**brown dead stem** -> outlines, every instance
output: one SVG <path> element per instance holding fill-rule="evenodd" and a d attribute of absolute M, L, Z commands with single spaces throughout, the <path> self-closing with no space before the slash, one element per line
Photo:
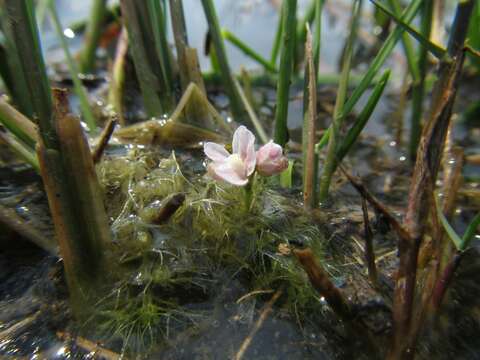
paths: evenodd
<path fill-rule="evenodd" d="M 370 281 L 374 287 L 378 287 L 378 279 L 376 266 L 375 261 L 375 255 L 373 247 L 373 233 L 370 224 L 366 199 L 362 197 L 362 209 L 364 220 L 364 226 L 365 248 L 364 255 L 368 270 L 368 276 Z"/>
<path fill-rule="evenodd" d="M 418 332 L 412 326 L 412 319 L 417 277 L 417 262 L 419 250 L 424 236 L 431 203 L 431 195 L 437 176 L 446 136 L 450 122 L 452 111 L 464 58 L 463 46 L 468 26 L 468 22 L 473 5 L 473 1 L 462 1 L 458 6 L 449 46 L 449 56 L 442 60 L 439 72 L 439 79 L 435 86 L 432 97 L 431 111 L 424 129 L 418 150 L 409 195 L 405 226 L 410 236 L 410 240 L 401 239 L 399 246 L 400 261 L 394 296 L 393 316 L 394 324 L 394 336 L 388 359 L 410 359 L 414 357 Z"/>
<path fill-rule="evenodd" d="M 107 360 L 118 360 L 122 358 L 121 355 L 103 347 L 98 343 L 79 336 L 72 336 L 71 334 L 64 332 L 57 332 L 57 337 L 65 341 L 72 341 L 75 345 L 89 353 L 89 356 L 93 354 L 93 358 L 99 358 Z"/>
<path fill-rule="evenodd" d="M 110 139 L 117 124 L 117 120 L 118 119 L 114 118 L 109 119 L 102 132 L 96 145 L 92 152 L 92 157 L 95 164 L 99 162 L 103 155 L 105 149 Z"/>
<path fill-rule="evenodd" d="M 62 257 L 73 306 L 77 313 L 85 311 L 90 291 L 103 275 L 103 248 L 110 240 L 110 231 L 102 198 L 95 172 L 92 158 L 88 144 L 78 119 L 69 114 L 68 102 L 65 91 L 54 89 L 54 117 L 59 143 L 59 149 L 46 148 L 42 139 L 38 139 L 37 150 L 41 172 L 55 228 L 56 236 Z"/>
<path fill-rule="evenodd" d="M 306 143 L 305 149 L 306 149 L 304 168 L 304 187 L 303 192 L 304 202 L 304 206 L 308 211 L 315 207 L 316 199 L 315 200 L 316 190 L 315 186 L 316 182 L 315 159 L 316 161 L 315 146 L 315 125 L 317 114 L 317 107 L 316 78 L 315 69 L 312 52 L 312 36 L 309 28 L 307 25 L 307 39 L 305 47 L 305 51 L 307 59 L 308 73 L 308 113 L 304 116 L 307 116 Z"/>
<path fill-rule="evenodd" d="M 261 327 L 273 309 L 273 306 L 278 299 L 283 293 L 283 288 L 279 288 L 274 294 L 270 300 L 266 303 L 262 309 L 259 317 L 248 335 L 243 342 L 241 346 L 237 352 L 234 357 L 235 360 L 241 360 L 251 343 L 255 335 Z"/>
<path fill-rule="evenodd" d="M 355 177 L 348 173 L 341 164 L 339 167 L 355 189 L 359 192 L 362 197 L 366 200 L 379 212 L 384 216 L 390 225 L 396 232 L 401 239 L 409 239 L 410 235 L 404 227 L 396 218 L 393 214 L 393 211 L 389 209 L 376 198 L 362 183 L 359 178 Z"/>
<path fill-rule="evenodd" d="M 353 319 L 353 315 L 349 304 L 348 304 L 340 290 L 334 285 L 326 271 L 323 268 L 317 261 L 311 249 L 308 248 L 304 249 L 293 249 L 293 253 L 307 274 L 312 285 L 325 299 L 328 304 L 337 315 L 341 318 L 347 320 Z"/>

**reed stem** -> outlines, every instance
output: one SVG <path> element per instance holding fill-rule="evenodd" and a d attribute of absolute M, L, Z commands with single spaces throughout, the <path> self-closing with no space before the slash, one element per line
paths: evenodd
<path fill-rule="evenodd" d="M 170 50 L 167 39 L 167 34 L 165 30 L 165 26 L 166 22 L 163 8 L 159 0 L 147 0 L 147 5 L 155 41 L 155 47 L 159 61 L 163 82 L 163 86 L 167 96 L 173 98 L 174 74 Z"/>
<path fill-rule="evenodd" d="M 308 70 L 308 88 L 308 93 L 304 91 L 304 98 L 308 97 L 308 109 L 304 113 L 304 132 L 302 138 L 303 143 L 304 161 L 303 191 L 304 207 L 308 210 L 315 208 L 316 202 L 317 178 L 317 169 L 318 157 L 315 153 L 315 134 L 317 111 L 317 100 L 314 58 L 313 53 L 312 36 L 307 24 L 307 34 L 305 47 L 305 51 L 307 62 L 306 71 Z"/>
<path fill-rule="evenodd" d="M 359 83 L 355 88 L 351 95 L 343 107 L 342 119 L 349 115 L 358 101 L 365 91 L 370 85 L 372 81 L 379 71 L 401 36 L 404 30 L 400 25 L 397 25 L 384 42 L 381 48 L 371 63 L 369 68 Z M 406 23 L 411 22 L 420 7 L 422 0 L 412 0 L 402 14 L 402 20 Z M 330 126 L 316 145 L 317 152 L 328 143 L 328 141 L 331 131 L 331 126 Z"/>
<path fill-rule="evenodd" d="M 245 117 L 245 110 L 241 103 L 239 95 L 234 83 L 232 72 L 231 72 L 226 53 L 218 19 L 213 2 L 212 0 L 202 0 L 203 9 L 209 26 L 209 31 L 215 50 L 215 54 L 219 64 L 225 90 L 230 100 L 230 107 L 233 114 L 237 121 L 242 121 Z"/>
<path fill-rule="evenodd" d="M 63 33 L 63 29 L 54 3 L 51 3 L 49 9 L 56 32 L 65 55 L 71 78 L 73 82 L 76 95 L 79 99 L 81 112 L 90 131 L 96 132 L 96 120 L 88 100 L 88 96 L 78 76 L 79 72 L 77 65 L 71 54 L 65 37 Z"/>
<path fill-rule="evenodd" d="M 277 73 L 278 69 L 270 62 L 264 58 L 236 36 L 227 29 L 222 29 L 222 34 L 223 38 L 227 40 L 236 47 L 240 50 L 246 55 L 257 62 L 264 67 L 265 70 L 273 73 Z"/>
<path fill-rule="evenodd" d="M 17 69 L 15 73 L 16 79 L 15 83 L 21 86 L 22 90 L 20 93 L 23 99 L 28 100 L 29 104 L 25 107 L 17 103 L 21 112 L 39 125 L 40 132 L 46 147 L 55 147 L 57 143 L 56 133 L 52 124 L 52 103 L 50 87 L 41 50 L 36 22 L 33 11 L 33 5 L 31 1 L 4 0 L 0 3 L 7 18 L 11 20 L 4 23 L 4 28 L 5 36 L 8 42 L 9 58 L 16 63 Z"/>
<path fill-rule="evenodd" d="M 417 267 L 419 250 L 423 240 L 426 226 L 426 220 L 431 205 L 431 194 L 437 177 L 442 151 L 449 126 L 452 112 L 465 55 L 463 49 L 470 17 L 474 4 L 473 0 L 466 0 L 458 3 L 448 47 L 448 53 L 440 63 L 439 78 L 434 88 L 431 103 L 431 109 L 428 120 L 422 134 L 410 187 L 408 205 L 405 221 L 406 228 L 412 239 L 401 241 L 399 245 L 399 255 L 400 259 L 394 296 L 393 314 L 394 324 L 394 337 L 388 358 L 390 360 L 413 358 L 417 335 L 412 327 L 412 319 L 416 286 Z"/>
<path fill-rule="evenodd" d="M 411 124 L 409 150 L 409 154 L 410 160 L 414 160 L 420 139 L 422 128 L 421 122 L 423 113 L 423 103 L 425 95 L 425 80 L 427 75 L 428 55 L 428 48 L 424 45 L 420 43 L 419 46 L 418 61 L 419 77 L 418 81 L 413 84 L 412 91 L 412 105 Z M 433 10 L 433 5 L 431 1 L 425 1 L 422 7 L 421 29 L 421 33 L 426 39 L 430 38 Z"/>
<path fill-rule="evenodd" d="M 131 0 L 121 0 L 120 3 L 124 22 L 127 29 L 130 47 L 137 76 L 139 83 L 146 112 L 149 117 L 158 117 L 173 110 L 174 106 L 174 100 L 165 87 L 166 82 L 162 75 L 162 68 L 155 46 L 152 46 L 155 42 L 152 25 L 150 21 L 149 13 L 146 2 Z"/>
<path fill-rule="evenodd" d="M 170 13 L 173 32 L 174 39 L 176 48 L 180 79 L 183 91 L 185 91 L 191 81 L 184 71 L 186 67 L 186 49 L 188 46 L 188 39 L 183 7 L 183 0 L 170 0 Z"/>
<path fill-rule="evenodd" d="M 283 11 L 282 38 L 283 42 L 282 47 L 277 90 L 277 100 L 275 116 L 275 122 L 274 141 L 278 144 L 284 147 L 288 139 L 288 129 L 287 124 L 289 100 L 289 92 L 294 63 L 295 37 L 296 10 L 297 4 L 297 0 L 283 0 Z"/>
<path fill-rule="evenodd" d="M 281 45 L 282 35 L 283 13 L 283 7 L 281 7 L 279 12 L 276 31 L 274 40 L 271 51 L 270 58 L 270 62 L 272 66 L 276 66 L 278 55 Z"/>
<path fill-rule="evenodd" d="M 37 128 L 35 124 L 12 106 L 8 104 L 4 99 L 0 99 L 0 123 L 14 135 L 28 146 L 33 149 L 35 145 L 37 138 Z"/>
<path fill-rule="evenodd" d="M 93 0 L 84 38 L 84 45 L 80 55 L 79 66 L 81 73 L 90 73 L 94 71 L 95 67 L 96 52 L 101 35 L 102 27 L 104 23 L 107 8 L 106 6 L 107 0 Z"/>
<path fill-rule="evenodd" d="M 33 169 L 38 173 L 40 173 L 40 169 L 38 160 L 36 155 L 34 151 L 27 145 L 21 141 L 16 139 L 13 135 L 0 131 L 0 141 L 2 141 L 13 150 L 14 153 L 27 163 L 32 166 Z"/>
<path fill-rule="evenodd" d="M 350 23 L 350 34 L 347 41 L 343 65 L 342 66 L 341 79 L 339 84 L 332 122 L 326 158 L 320 182 L 319 200 L 322 204 L 326 201 L 328 195 L 331 179 L 336 167 L 337 159 L 336 157 L 337 145 L 339 141 L 339 133 L 346 96 L 348 88 L 348 79 L 350 71 L 357 26 L 361 6 L 360 5 L 361 1 L 356 0 L 353 5 Z"/>

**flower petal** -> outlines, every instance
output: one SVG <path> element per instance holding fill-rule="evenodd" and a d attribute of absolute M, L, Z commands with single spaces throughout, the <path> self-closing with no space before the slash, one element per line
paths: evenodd
<path fill-rule="evenodd" d="M 207 156 L 208 157 L 212 160 L 216 162 L 221 162 L 226 161 L 229 155 L 230 155 L 223 145 L 211 142 L 206 142 L 204 145 L 204 151 Z"/>
<path fill-rule="evenodd" d="M 249 154 L 250 146 L 254 148 L 255 138 L 254 134 L 250 131 L 243 125 L 237 128 L 233 135 L 232 148 L 234 154 L 238 154 L 244 162 Z"/>
<path fill-rule="evenodd" d="M 245 160 L 244 158 L 244 163 L 246 174 L 246 176 L 250 176 L 254 171 L 256 166 L 256 153 L 255 149 L 254 142 L 251 142 L 247 150 Z"/>
<path fill-rule="evenodd" d="M 248 182 L 248 178 L 245 178 L 239 175 L 237 171 L 233 168 L 229 162 L 223 163 L 213 163 L 209 165 L 209 173 L 211 173 L 213 178 L 217 180 L 222 180 L 227 182 L 233 185 L 240 186 L 245 186 Z"/>

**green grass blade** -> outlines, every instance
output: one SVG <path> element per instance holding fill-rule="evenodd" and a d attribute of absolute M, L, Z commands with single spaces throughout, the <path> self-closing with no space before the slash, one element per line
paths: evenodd
<path fill-rule="evenodd" d="M 472 220 L 469 224 L 462 238 L 462 250 L 465 250 L 473 239 L 478 228 L 480 224 L 480 211 Z"/>
<path fill-rule="evenodd" d="M 409 22 L 404 20 L 404 18 L 399 18 L 396 14 L 392 12 L 381 3 L 377 0 L 370 0 L 373 4 L 383 11 L 388 15 L 401 27 L 410 34 L 420 43 L 424 46 L 436 57 L 440 60 L 446 53 L 446 49 L 432 42 L 427 38 L 423 36 L 420 32 L 407 23 Z"/>
<path fill-rule="evenodd" d="M 4 142 L 16 155 L 34 168 L 37 173 L 40 173 L 40 169 L 38 160 L 35 151 L 30 147 L 19 140 L 15 139 L 13 135 L 2 131 L 0 131 L 0 140 Z"/>
<path fill-rule="evenodd" d="M 314 22 L 313 45 L 313 54 L 314 58 L 315 72 L 317 80 L 318 80 L 319 65 L 320 61 L 321 37 L 321 21 L 322 13 L 324 2 L 324 0 L 316 0 L 315 15 Z"/>
<path fill-rule="evenodd" d="M 281 7 L 279 13 L 278 21 L 277 23 L 277 27 L 273 44 L 270 57 L 270 63 L 274 66 L 276 66 L 278 54 L 281 46 L 282 33 L 283 13 L 283 7 Z"/>
<path fill-rule="evenodd" d="M 404 49 L 405 55 L 413 82 L 418 82 L 420 77 L 420 73 L 419 68 L 417 64 L 417 60 L 415 56 L 414 49 L 411 41 L 407 34 L 403 32 L 402 37 L 402 41 Z M 401 8 L 399 0 L 389 0 L 395 16 L 398 17 L 401 13 Z"/>
<path fill-rule="evenodd" d="M 242 105 L 241 100 L 235 86 L 232 73 L 229 64 L 225 49 L 224 43 L 221 34 L 218 18 L 215 9 L 214 4 L 212 0 L 202 0 L 202 3 L 209 28 L 210 35 L 215 49 L 215 54 L 220 68 L 224 86 L 230 101 L 230 106 L 233 114 L 237 121 L 240 121 L 245 118 L 245 111 Z"/>
<path fill-rule="evenodd" d="M 351 112 L 358 101 L 365 91 L 370 85 L 372 81 L 388 57 L 403 33 L 403 27 L 397 26 L 390 34 L 384 42 L 381 48 L 371 63 L 369 68 L 343 107 L 342 118 L 344 118 Z M 409 23 L 413 19 L 419 8 L 423 0 L 413 0 L 404 11 L 402 17 L 405 23 Z M 328 139 L 330 135 L 330 126 L 316 145 L 316 151 L 318 151 L 328 143 Z"/>
<path fill-rule="evenodd" d="M 237 79 L 234 78 L 233 80 L 240 98 L 241 99 L 249 117 L 260 139 L 264 144 L 268 142 L 269 139 L 260 121 L 254 111 L 251 104 L 250 104 L 248 99 L 240 85 Z"/>
<path fill-rule="evenodd" d="M 107 8 L 106 7 L 107 0 L 94 0 L 91 9 L 84 38 L 84 45 L 80 55 L 79 66 L 81 73 L 89 73 L 93 71 L 95 67 L 96 52 L 101 35 L 102 26 L 104 23 Z"/>
<path fill-rule="evenodd" d="M 319 199 L 320 203 L 324 203 L 326 200 L 328 195 L 331 179 L 336 167 L 336 155 L 337 145 L 339 138 L 339 133 L 346 96 L 348 88 L 348 80 L 351 67 L 354 43 L 356 38 L 356 34 L 359 15 L 360 15 L 361 1 L 356 0 L 353 5 L 350 23 L 350 33 L 347 42 L 345 54 L 342 67 L 341 77 L 338 90 L 331 127 L 331 133 L 329 139 L 327 153 L 323 171 L 321 177 L 320 182 Z"/>
<path fill-rule="evenodd" d="M 36 127 L 33 122 L 18 111 L 4 100 L 0 98 L 0 123 L 7 129 L 15 136 L 22 141 L 27 145 L 33 150 L 35 146 L 37 136 L 37 132 Z"/>
<path fill-rule="evenodd" d="M 228 30 L 226 29 L 222 29 L 222 34 L 223 38 L 227 40 L 236 47 L 240 50 L 246 55 L 260 64 L 265 68 L 265 70 L 269 71 L 273 73 L 277 73 L 278 69 L 267 60 L 265 59 L 245 43 Z"/>
<path fill-rule="evenodd" d="M 294 36 L 295 32 L 296 13 L 297 0 L 284 0 L 282 10 L 284 14 L 282 28 L 282 41 L 283 41 L 279 72 L 279 76 L 277 88 L 277 105 L 275 115 L 275 122 L 274 141 L 281 146 L 284 147 L 288 139 L 287 121 L 290 83 L 293 71 L 294 60 L 295 40 Z"/>
<path fill-rule="evenodd" d="M 63 33 L 63 28 L 60 22 L 56 8 L 54 3 L 51 3 L 49 9 L 57 35 L 64 52 L 69 70 L 74 86 L 75 92 L 79 99 L 81 111 L 87 125 L 92 132 L 96 132 L 96 120 L 89 103 L 87 94 L 78 76 L 79 71 L 75 62 L 70 52 L 67 42 Z"/>
<path fill-rule="evenodd" d="M 292 188 L 293 182 L 293 174 L 294 160 L 289 160 L 289 163 L 287 169 L 282 172 L 279 177 L 280 179 L 280 186 L 284 188 Z"/>
<path fill-rule="evenodd" d="M 155 46 L 161 69 L 164 88 L 170 98 L 172 95 L 172 88 L 174 83 L 173 74 L 173 68 L 171 62 L 169 46 L 167 40 L 167 35 L 164 30 L 165 18 L 162 7 L 159 0 L 147 0 L 147 7 L 148 7 L 151 24 L 155 41 Z"/>
<path fill-rule="evenodd" d="M 435 195 L 434 194 L 435 201 L 435 205 L 437 209 L 437 215 L 449 238 L 451 239 L 455 246 L 458 251 L 462 251 L 463 241 L 460 237 L 455 231 L 446 218 L 441 207 L 437 196 Z"/>
<path fill-rule="evenodd" d="M 411 119 L 409 145 L 409 157 L 412 162 L 415 159 L 417 150 L 421 135 L 422 127 L 423 105 L 426 89 L 426 80 L 428 64 L 428 49 L 420 43 L 418 57 L 418 66 L 420 78 L 412 86 L 412 98 Z M 428 39 L 430 36 L 432 26 L 433 4 L 431 1 L 425 1 L 422 8 L 421 31 L 423 36 Z"/>
<path fill-rule="evenodd" d="M 9 59 L 14 59 L 18 68 L 18 72 L 14 72 L 15 76 L 15 83 L 20 84 L 24 87 L 24 91 L 23 96 L 30 101 L 31 111 L 30 115 L 21 108 L 20 110 L 39 125 L 41 135 L 45 143 L 46 147 L 56 147 L 57 139 L 52 120 L 52 102 L 51 91 L 42 54 L 34 13 L 32 1 L 4 0 L 2 10 L 8 18 L 17 20 L 15 21 L 7 21 L 2 24 L 6 39 L 11 46 L 8 50 L 9 52 Z"/>
<path fill-rule="evenodd" d="M 305 12 L 304 17 L 297 22 L 296 29 L 296 34 L 295 55 L 294 69 L 297 69 L 299 64 L 303 61 L 304 57 L 304 46 L 306 39 L 306 24 L 311 24 L 315 16 L 316 4 L 318 0 L 311 0 Z"/>
<path fill-rule="evenodd" d="M 342 142 L 339 147 L 336 154 L 337 164 L 341 162 L 345 156 L 346 156 L 370 118 L 383 93 L 389 78 L 390 74 L 390 70 L 386 70 L 379 81 L 375 86 L 365 106 L 361 112 L 353 125 L 349 130 L 347 134 Z"/>

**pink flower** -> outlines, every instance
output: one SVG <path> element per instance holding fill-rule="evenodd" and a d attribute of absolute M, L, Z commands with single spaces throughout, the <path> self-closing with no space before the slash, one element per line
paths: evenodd
<path fill-rule="evenodd" d="M 256 163 L 255 142 L 255 136 L 244 126 L 239 126 L 236 130 L 233 136 L 232 147 L 233 153 L 231 154 L 226 150 L 224 146 L 216 143 L 208 142 L 204 143 L 204 152 L 213 162 L 209 164 L 208 169 L 209 174 L 214 178 L 218 180 L 223 180 L 231 184 L 238 186 L 243 186 L 247 184 L 249 180 L 249 176 L 254 172 Z"/>
<path fill-rule="evenodd" d="M 256 168 L 259 174 L 263 176 L 269 176 L 281 173 L 283 171 L 288 167 L 288 162 L 287 158 L 283 155 L 281 146 L 277 144 L 270 141 L 259 149 L 256 154 L 256 160 L 257 166 Z"/>

